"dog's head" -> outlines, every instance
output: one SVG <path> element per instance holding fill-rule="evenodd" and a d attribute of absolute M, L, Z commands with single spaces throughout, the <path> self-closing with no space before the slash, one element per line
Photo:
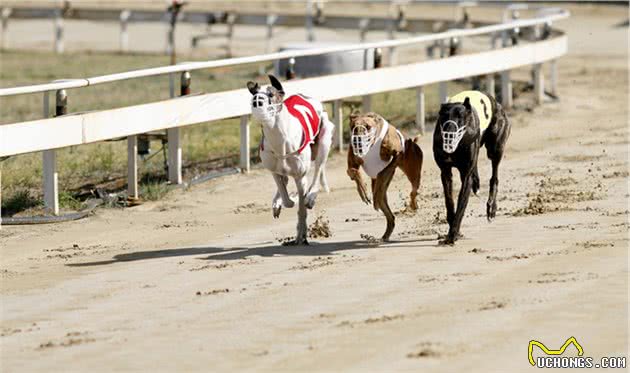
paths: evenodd
<path fill-rule="evenodd" d="M 372 113 L 363 114 L 355 110 L 350 116 L 351 145 L 353 152 L 356 156 L 363 157 L 368 153 L 383 125 L 383 119 L 378 114 Z"/>
<path fill-rule="evenodd" d="M 251 105 L 253 118 L 263 124 L 267 124 L 275 120 L 276 116 L 280 113 L 285 94 L 283 87 L 277 78 L 272 75 L 268 75 L 271 85 L 272 86 L 267 86 L 266 89 L 261 88 L 258 83 L 251 81 L 247 82 L 247 87 L 252 95 Z"/>
<path fill-rule="evenodd" d="M 445 103 L 441 105 L 437 123 L 435 129 L 435 134 L 440 134 L 443 151 L 449 154 L 455 152 L 460 142 L 468 131 L 473 131 L 479 126 L 475 124 L 475 116 L 468 97 L 466 97 L 463 103 Z"/>

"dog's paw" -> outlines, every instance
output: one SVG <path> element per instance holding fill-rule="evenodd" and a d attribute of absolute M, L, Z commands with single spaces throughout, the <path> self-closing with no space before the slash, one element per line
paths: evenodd
<path fill-rule="evenodd" d="M 280 218 L 279 217 L 281 212 L 282 206 L 280 205 L 276 206 L 272 206 L 272 214 L 274 219 Z"/>
<path fill-rule="evenodd" d="M 445 235 L 447 236 L 438 236 L 440 246 L 441 245 L 454 245 L 456 241 L 464 237 L 461 233 L 458 233 L 454 235 L 450 234 Z"/>
<path fill-rule="evenodd" d="M 301 238 L 303 239 L 297 239 L 283 242 L 282 245 L 283 246 L 306 246 L 310 245 L 307 239 L 305 238 Z"/>
<path fill-rule="evenodd" d="M 288 208 L 292 208 L 294 207 L 296 202 L 295 201 L 295 196 L 291 195 L 288 200 L 282 202 L 283 207 Z"/>
<path fill-rule="evenodd" d="M 305 199 L 305 205 L 308 209 L 312 209 L 315 205 L 317 194 L 312 192 L 313 193 L 308 193 Z"/>
<path fill-rule="evenodd" d="M 488 222 L 492 222 L 492 221 L 496 216 L 497 207 L 496 202 L 495 203 L 491 203 L 487 204 L 487 218 Z"/>

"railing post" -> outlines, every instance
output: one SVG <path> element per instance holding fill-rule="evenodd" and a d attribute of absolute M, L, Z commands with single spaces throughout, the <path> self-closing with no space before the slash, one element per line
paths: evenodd
<path fill-rule="evenodd" d="M 54 34 L 55 38 L 54 43 L 54 49 L 55 53 L 60 54 L 64 52 L 64 39 L 63 41 L 64 33 L 63 10 L 55 10 L 54 29 Z"/>
<path fill-rule="evenodd" d="M 557 86 L 558 82 L 558 75 L 557 60 L 553 59 L 550 63 L 550 93 L 556 97 L 558 96 Z"/>
<path fill-rule="evenodd" d="M 503 107 L 507 109 L 511 107 L 513 103 L 513 99 L 512 84 L 510 78 L 510 71 L 506 70 L 501 72 L 501 91 L 502 103 Z M 508 43 L 508 36 L 507 31 L 502 31 L 501 37 L 502 41 L 502 47 L 507 47 Z"/>
<path fill-rule="evenodd" d="M 416 112 L 416 126 L 418 126 L 422 134 L 426 133 L 425 132 L 425 98 L 424 87 L 420 86 L 416 88 L 417 109 Z"/>
<path fill-rule="evenodd" d="M 272 51 L 273 28 L 278 18 L 278 16 L 274 14 L 272 14 L 267 16 L 266 25 L 267 25 L 266 44 L 266 53 L 271 53 Z"/>
<path fill-rule="evenodd" d="M 372 96 L 370 95 L 366 95 L 362 97 L 362 111 L 365 112 L 370 112 L 372 109 Z"/>
<path fill-rule="evenodd" d="M 342 104 L 342 100 L 338 99 L 338 100 L 333 101 L 333 105 L 334 121 L 336 130 L 335 131 L 336 141 L 334 141 L 339 152 L 343 152 L 343 119 Z"/>
<path fill-rule="evenodd" d="M 494 97 L 496 96 L 495 88 L 495 84 L 494 73 L 491 73 L 486 76 L 486 91 Z"/>
<path fill-rule="evenodd" d="M 130 10 L 123 10 L 120 14 L 120 51 L 123 53 L 128 52 L 129 48 L 128 25 L 131 14 Z"/>
<path fill-rule="evenodd" d="M 534 88 L 535 100 L 537 104 L 542 104 L 544 100 L 544 76 L 542 68 L 542 64 L 535 64 L 534 67 Z"/>
<path fill-rule="evenodd" d="M 137 143 L 137 135 L 127 136 L 128 163 L 128 178 L 127 176 L 128 184 L 128 199 L 133 200 L 137 200 L 139 196 L 138 181 L 138 167 L 137 154 L 138 150 Z"/>
<path fill-rule="evenodd" d="M 50 210 L 53 215 L 59 215 L 58 187 L 58 175 L 56 167 L 56 154 L 55 150 L 45 150 L 43 153 L 43 167 L 44 199 L 45 207 Z M 64 89 L 56 91 L 55 99 L 55 117 L 67 114 L 67 95 Z M 44 95 L 44 105 L 43 103 L 44 116 L 47 117 L 49 109 L 49 100 L 48 91 Z"/>
<path fill-rule="evenodd" d="M 249 115 L 242 115 L 240 122 L 240 166 L 243 172 L 248 173 L 250 170 L 250 158 L 251 160 L 250 151 L 250 136 Z"/>
<path fill-rule="evenodd" d="M 443 81 L 439 83 L 439 96 L 440 104 L 446 102 L 446 101 L 448 97 L 447 81 Z M 445 41 L 443 40 L 439 40 L 440 58 L 445 58 L 446 56 L 446 48 Z"/>
<path fill-rule="evenodd" d="M 3 8 L 0 14 L 1 19 L 2 37 L 0 43 L 0 49 L 4 50 L 8 48 L 9 43 L 8 42 L 8 38 L 7 34 L 8 30 L 8 26 L 9 18 L 12 12 L 12 8 Z"/>
<path fill-rule="evenodd" d="M 370 20 L 369 18 L 363 18 L 359 20 L 359 28 L 360 42 L 365 42 L 367 34 L 369 28 Z"/>
<path fill-rule="evenodd" d="M 388 39 L 393 41 L 396 37 L 395 34 L 397 21 L 396 17 L 396 13 L 394 5 L 394 1 L 390 1 L 389 9 L 388 32 Z M 388 50 L 388 66 L 394 66 L 397 62 L 397 54 L 396 47 L 390 47 Z"/>
<path fill-rule="evenodd" d="M 308 0 L 304 3 L 306 3 L 306 13 L 305 26 L 307 34 L 307 40 L 312 43 L 315 39 L 315 37 L 313 27 L 314 23 L 313 18 L 313 5 L 312 0 Z"/>
<path fill-rule="evenodd" d="M 372 99 L 371 95 L 364 95 L 362 98 L 362 111 L 365 112 L 369 112 L 371 111 L 371 107 Z M 363 70 L 369 70 L 370 68 L 368 55 L 369 57 L 369 49 L 365 49 L 363 52 Z"/>
<path fill-rule="evenodd" d="M 227 17 L 227 25 L 228 29 L 227 34 L 227 49 L 226 53 L 228 57 L 232 57 L 233 55 L 233 41 L 234 29 L 236 21 L 237 15 L 233 13 L 229 13 Z"/>
<path fill-rule="evenodd" d="M 175 184 L 182 184 L 182 152 L 180 134 L 180 128 L 178 127 L 167 129 L 168 147 L 168 175 L 170 183 Z M 189 95 L 190 91 L 191 77 L 190 72 L 186 71 L 181 73 L 180 86 L 180 92 L 181 96 Z"/>

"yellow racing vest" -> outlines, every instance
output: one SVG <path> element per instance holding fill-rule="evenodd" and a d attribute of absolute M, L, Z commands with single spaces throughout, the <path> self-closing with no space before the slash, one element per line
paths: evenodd
<path fill-rule="evenodd" d="M 484 94 L 478 91 L 474 91 L 463 91 L 454 96 L 449 98 L 449 103 L 463 103 L 466 97 L 468 97 L 470 101 L 471 105 L 475 110 L 479 118 L 480 132 L 483 133 L 490 123 L 492 118 L 492 107 L 490 99 Z"/>

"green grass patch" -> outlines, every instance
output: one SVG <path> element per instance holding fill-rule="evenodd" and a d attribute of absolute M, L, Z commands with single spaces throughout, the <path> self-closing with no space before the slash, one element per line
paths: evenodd
<path fill-rule="evenodd" d="M 0 86 L 5 87 L 48 82 L 54 79 L 87 77 L 164 65 L 168 64 L 168 58 L 160 55 L 123 55 L 111 53 L 71 53 L 60 55 L 44 52 L 9 51 L 1 53 Z M 56 150 L 59 176 L 60 200 L 62 207 L 77 210 L 81 205 L 76 192 L 83 186 L 125 178 L 127 165 L 126 141 L 90 144 Z M 164 100 L 169 98 L 169 80 L 167 76 L 131 80 L 68 91 L 68 109 L 69 113 L 93 110 L 101 110 Z M 239 119 L 235 118 L 183 127 L 182 141 L 185 177 L 191 178 L 193 172 L 201 172 L 209 160 L 238 155 L 240 146 Z M 3 215 L 19 211 L 41 203 L 42 189 L 42 153 L 34 153 L 12 157 L 0 163 L 2 177 Z M 221 91 L 243 87 L 248 80 L 257 80 L 262 83 L 267 83 L 266 75 L 260 75 L 261 67 L 268 70 L 272 66 L 247 65 L 234 68 L 192 71 L 192 93 Z M 393 124 L 412 135 L 418 131 L 415 126 L 416 94 L 414 89 L 372 95 L 372 109 L 385 117 Z M 0 98 L 0 124 L 12 123 L 42 118 L 42 94 Z M 147 160 L 139 160 L 139 170 L 142 181 L 141 196 L 147 200 L 156 200 L 166 195 L 170 189 L 155 175 L 164 174 L 164 159 L 160 153 Z M 428 124 L 432 120 L 438 107 L 438 86 L 425 87 Z M 347 119 L 352 109 L 352 102 L 360 108 L 361 97 L 348 98 L 344 106 L 345 138 L 349 138 Z M 251 126 L 251 142 L 254 147 L 260 142 L 261 132 L 257 126 Z M 451 82 L 448 93 L 454 93 L 467 87 Z M 152 152 L 158 152 L 162 146 L 158 140 L 151 143 Z M 326 107 L 332 120 L 331 106 L 327 103 Z M 51 112 L 54 107 L 54 98 L 51 94 Z"/>

